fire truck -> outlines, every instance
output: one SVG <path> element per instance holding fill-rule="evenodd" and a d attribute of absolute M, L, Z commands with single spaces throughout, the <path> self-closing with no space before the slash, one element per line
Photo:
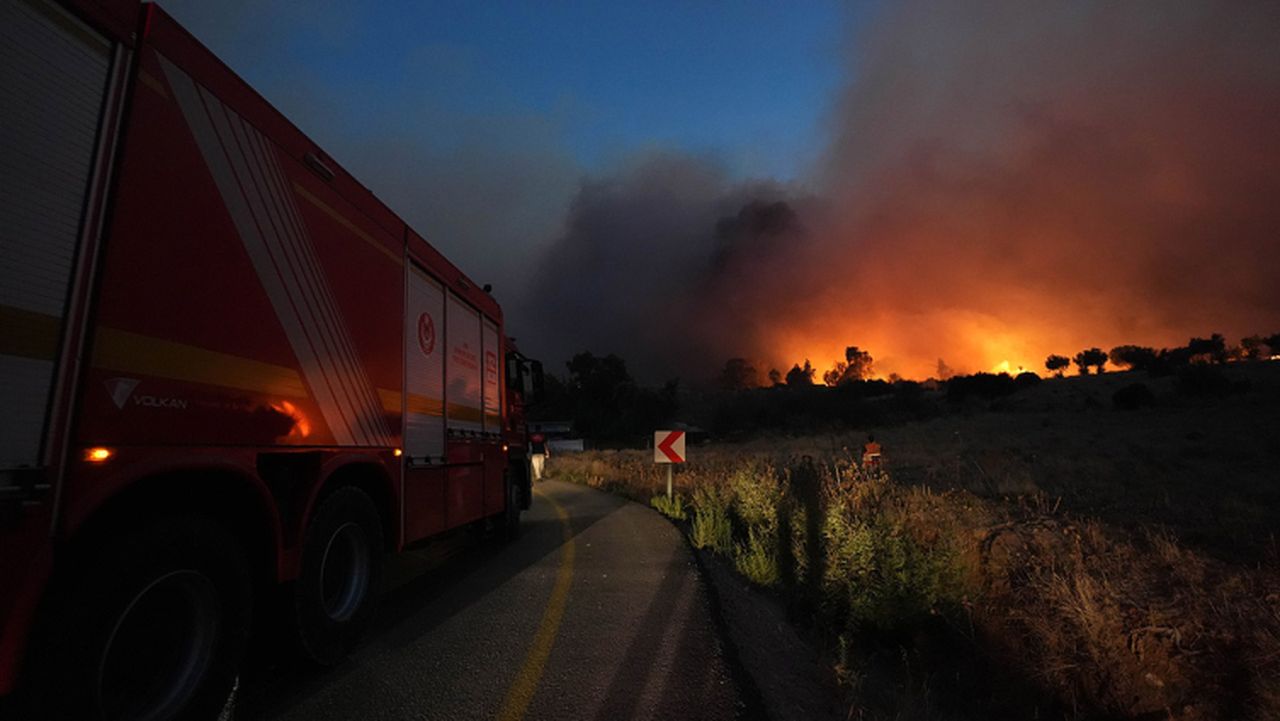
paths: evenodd
<path fill-rule="evenodd" d="M 0 708 L 21 708 L 22 717 L 91 719 L 215 717 L 234 685 L 251 644 L 271 630 L 318 664 L 336 664 L 347 654 L 371 616 L 384 555 L 467 526 L 514 534 L 531 497 L 522 404 L 542 374 L 506 337 L 500 305 L 348 173 L 160 7 L 135 0 L 0 0 L 0 94 L 0 601 Z"/>

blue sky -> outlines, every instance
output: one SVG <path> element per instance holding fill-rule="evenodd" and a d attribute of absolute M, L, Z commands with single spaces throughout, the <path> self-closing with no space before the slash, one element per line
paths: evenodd
<path fill-rule="evenodd" d="M 440 150 L 480 140 L 476 133 L 508 136 L 495 142 L 515 142 L 535 125 L 531 141 L 555 145 L 586 172 L 600 172 L 631 153 L 656 148 L 712 155 L 737 177 L 769 176 L 788 181 L 802 176 L 824 143 L 822 123 L 845 77 L 847 55 L 841 50 L 856 11 L 832 0 L 811 0 L 803 3 L 658 1 L 626 3 L 385 2 L 362 7 L 349 3 L 208 2 L 181 0 L 160 3 L 324 146 L 352 133 L 414 129 L 424 136 L 417 140 Z"/>

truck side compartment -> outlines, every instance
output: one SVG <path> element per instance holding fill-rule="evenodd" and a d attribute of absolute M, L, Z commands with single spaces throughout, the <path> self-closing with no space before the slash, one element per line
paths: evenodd
<path fill-rule="evenodd" d="M 130 0 L 5 0 L 4 12 L 45 48 L 27 48 L 31 68 L 52 67 L 67 77 L 31 81 L 32 70 L 7 69 L 3 83 L 42 99 L 21 129 L 5 128 L 4 151 L 39 169 L 30 194 L 0 205 L 3 217 L 26 230 L 5 240 L 4 252 L 23 259 L 0 279 L 0 368 L 6 377 L 0 400 L 19 411 L 5 421 L 0 476 L 0 697 L 16 690 L 35 628 L 55 660 L 58 652 L 110 655 L 114 636 L 68 641 L 66 617 L 90 572 L 83 559 L 127 558 L 125 540 L 175 536 L 169 556 L 121 570 L 121 579 L 164 573 L 184 548 L 205 555 L 194 580 L 172 592 L 213 609 L 285 590 L 298 598 L 297 638 L 317 662 L 332 663 L 346 653 L 368 613 L 381 549 L 395 550 L 467 524 L 509 517 L 513 483 L 527 508 L 527 471 L 509 469 L 513 450 L 523 462 L 523 416 L 506 378 L 509 354 L 500 306 L 159 7 Z M 185 713 L 227 679 L 198 682 L 155 702 L 157 715 Z M 348 567 L 330 566 L 311 549 L 349 548 Z M 148 591 L 123 589 L 119 614 L 127 614 Z M 186 534 L 164 523 L 177 518 L 205 518 Z M 66 710 L 81 714 L 93 701 L 67 693 Z M 13 29 L 0 39 L 14 46 L 24 39 Z M 219 552 L 215 538 L 235 539 Z"/>

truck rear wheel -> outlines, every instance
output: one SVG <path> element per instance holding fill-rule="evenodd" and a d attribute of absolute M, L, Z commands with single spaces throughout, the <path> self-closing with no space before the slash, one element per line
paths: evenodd
<path fill-rule="evenodd" d="M 89 555 L 81 573 L 58 597 L 33 661 L 33 713 L 48 718 L 143 719 L 214 718 L 225 705 L 234 685 L 249 634 L 253 587 L 238 538 L 212 520 L 193 516 L 160 520 Z"/>
<path fill-rule="evenodd" d="M 327 666 L 336 664 L 348 654 L 370 621 L 376 602 L 384 550 L 380 518 L 374 504 L 367 494 L 355 487 L 344 487 L 331 494 L 320 503 L 307 530 L 303 548 L 302 568 L 294 590 L 296 628 L 302 654 L 316 663 Z"/>

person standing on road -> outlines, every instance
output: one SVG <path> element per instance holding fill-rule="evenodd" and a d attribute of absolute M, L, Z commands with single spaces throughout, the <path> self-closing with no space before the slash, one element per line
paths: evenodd
<path fill-rule="evenodd" d="M 534 481 L 539 481 L 543 478 L 545 461 L 549 456 L 548 444 L 544 435 L 540 433 L 535 433 L 530 438 L 530 453 L 532 468 L 532 476 Z"/>

